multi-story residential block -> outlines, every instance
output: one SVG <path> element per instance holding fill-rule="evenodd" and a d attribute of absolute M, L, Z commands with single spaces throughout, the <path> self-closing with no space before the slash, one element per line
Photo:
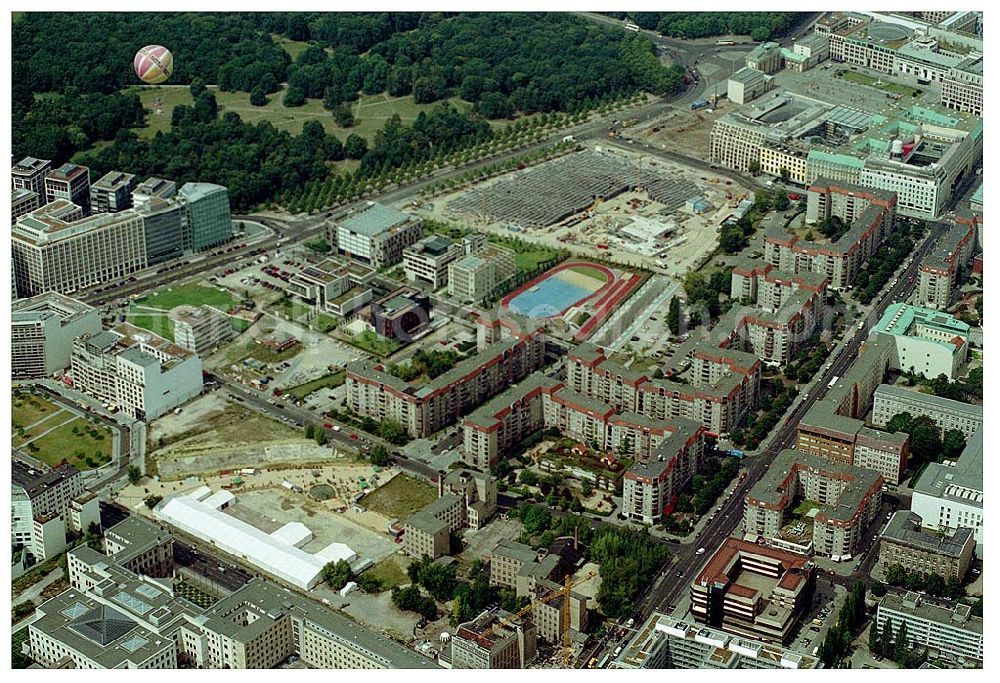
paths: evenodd
<path fill-rule="evenodd" d="M 311 304 L 326 312 L 341 318 L 349 317 L 372 301 L 371 282 L 376 272 L 370 267 L 351 261 L 346 263 L 329 257 L 317 264 L 308 265 L 290 278 L 286 291 L 307 303 Z"/>
<path fill-rule="evenodd" d="M 946 313 L 903 303 L 897 303 L 889 306 L 870 334 L 891 335 L 895 342 L 890 362 L 892 368 L 904 372 L 914 372 L 932 379 L 944 373 L 950 380 L 960 376 L 968 357 L 969 325 Z"/>
<path fill-rule="evenodd" d="M 852 284 L 861 268 L 875 252 L 880 244 L 894 230 L 896 214 L 896 198 L 892 193 L 872 191 L 855 185 L 819 178 L 808 187 L 806 223 L 817 223 L 837 218 L 851 227 L 834 242 L 826 244 L 800 239 L 780 228 L 770 228 L 765 235 L 764 259 L 773 266 L 791 273 L 815 273 L 826 277 L 831 289 L 842 290 Z"/>
<path fill-rule="evenodd" d="M 227 315 L 214 307 L 207 305 L 197 307 L 184 305 L 172 309 L 168 315 L 173 324 L 175 343 L 181 348 L 201 356 L 205 356 L 218 347 L 235 336 L 235 331 Z"/>
<path fill-rule="evenodd" d="M 948 530 L 967 528 L 974 530 L 977 550 L 981 550 L 983 542 L 983 503 L 984 497 L 983 474 L 983 432 L 980 426 L 968 442 L 957 463 L 929 463 L 913 487 L 911 510 L 920 516 L 924 527 L 934 530 Z"/>
<path fill-rule="evenodd" d="M 51 161 L 27 157 L 14 165 L 11 170 L 13 190 L 25 190 L 32 191 L 41 198 L 45 197 L 45 188 L 44 179 L 51 171 Z M 45 203 L 43 198 L 39 203 Z"/>
<path fill-rule="evenodd" d="M 57 169 L 51 171 L 44 177 L 45 203 L 49 203 L 59 200 L 65 200 L 81 208 L 83 215 L 89 215 L 91 211 L 90 184 L 90 173 L 88 168 L 77 164 L 65 163 Z"/>
<path fill-rule="evenodd" d="M 50 559 L 65 549 L 68 513 L 71 503 L 85 491 L 82 474 L 75 468 L 65 463 L 49 470 L 34 467 L 14 458 L 12 462 L 11 499 L 11 542 L 13 546 L 21 546 L 39 562 Z"/>
<path fill-rule="evenodd" d="M 119 281 L 147 265 L 142 215 L 128 209 L 115 214 L 99 214 L 83 219 L 79 207 L 61 198 L 19 218 L 12 230 L 12 253 L 16 285 L 19 296 L 32 296 L 50 291 L 69 293 L 91 285 Z"/>
<path fill-rule="evenodd" d="M 813 455 L 847 465 L 875 469 L 889 484 L 897 484 L 902 480 L 909 454 L 909 440 L 905 434 L 894 435 L 866 427 L 863 418 L 872 407 L 874 394 L 890 366 L 895 349 L 894 339 L 886 335 L 872 335 L 862 346 L 857 358 L 843 377 L 839 378 L 823 399 L 816 402 L 799 422 L 797 433 L 797 447 L 800 453 Z"/>
<path fill-rule="evenodd" d="M 94 213 L 117 212 L 132 207 L 132 194 L 136 185 L 136 177 L 132 174 L 113 171 L 104 175 L 90 187 L 91 208 Z"/>
<path fill-rule="evenodd" d="M 960 430 L 969 440 L 983 424 L 983 409 L 981 405 L 969 404 L 936 396 L 894 385 L 880 384 L 874 394 L 871 422 L 877 427 L 885 427 L 896 414 L 908 413 L 915 417 L 928 416 L 943 433 L 953 429 Z"/>
<path fill-rule="evenodd" d="M 705 428 L 693 421 L 676 418 L 666 428 L 672 432 L 657 445 L 652 458 L 647 462 L 637 462 L 624 474 L 622 513 L 628 518 L 648 524 L 657 523 L 663 515 L 672 512 L 683 486 L 703 467 Z"/>
<path fill-rule="evenodd" d="M 515 446 L 527 437 L 545 426 L 545 415 L 542 396 L 561 384 L 541 373 L 533 373 L 522 382 L 497 395 L 466 416 L 462 422 L 463 434 L 463 459 L 470 465 L 485 471 L 498 462 Z"/>
<path fill-rule="evenodd" d="M 370 304 L 359 312 L 359 316 L 371 324 L 377 334 L 385 338 L 409 341 L 429 329 L 431 306 L 429 296 L 409 287 L 401 287 L 377 299 L 372 300 Z"/>
<path fill-rule="evenodd" d="M 763 261 L 744 260 L 736 264 L 731 274 L 731 296 L 742 303 L 754 304 L 754 308 L 743 306 L 734 307 L 716 325 L 716 330 L 729 330 L 727 347 L 752 352 L 769 365 L 781 366 L 788 362 L 802 344 L 811 337 L 824 312 L 827 280 L 825 275 L 810 272 L 796 273 L 782 271 Z"/>
<path fill-rule="evenodd" d="M 120 565 L 117 561 L 82 545 L 71 553 L 71 588 L 41 605 L 29 629 L 30 656 L 43 667 L 109 668 L 204 668 L 227 669 L 273 668 L 294 656 L 311 668 L 371 669 L 376 668 L 424 669 L 436 667 L 434 661 L 364 627 L 302 595 L 257 577 L 205 610 L 173 594 L 169 584 L 141 576 Z"/>
<path fill-rule="evenodd" d="M 979 221 L 977 217 L 973 216 L 968 220 L 960 222 L 956 220 L 945 235 L 940 238 L 932 250 L 921 261 L 915 302 L 918 306 L 943 310 L 948 308 L 953 301 L 964 276 L 969 273 L 969 263 L 977 244 L 977 236 Z"/>
<path fill-rule="evenodd" d="M 39 194 L 31 190 L 22 188 L 12 189 L 11 202 L 11 219 L 13 224 L 22 216 L 38 209 L 41 204 L 41 198 Z"/>
<path fill-rule="evenodd" d="M 330 225 L 327 230 L 328 242 L 341 253 L 379 270 L 400 263 L 403 259 L 403 251 L 421 238 L 423 233 L 423 224 L 421 220 L 407 214 L 374 202 L 369 202 L 365 209 Z"/>
<path fill-rule="evenodd" d="M 709 341 L 695 344 L 678 362 L 688 364 L 691 376 L 690 384 L 685 384 L 667 379 L 651 379 L 644 373 L 626 368 L 614 360 L 606 357 L 604 350 L 591 344 L 581 344 L 568 353 L 566 386 L 576 392 L 606 403 L 623 413 L 632 412 L 654 420 L 668 420 L 678 417 L 697 421 L 715 434 L 728 433 L 756 403 L 759 387 L 761 361 L 751 354 L 720 347 Z"/>
<path fill-rule="evenodd" d="M 971 616 L 971 607 L 964 604 L 941 606 L 911 591 L 902 596 L 891 592 L 880 599 L 876 614 L 876 620 L 880 632 L 889 627 L 895 636 L 905 622 L 907 639 L 915 647 L 928 649 L 929 654 L 950 660 L 958 664 L 977 668 L 982 665 L 984 655 L 983 646 L 983 618 Z"/>
<path fill-rule="evenodd" d="M 176 196 L 182 208 L 182 221 L 183 243 L 185 251 L 197 253 L 225 243 L 232 239 L 232 227 L 228 191 L 225 187 L 209 183 L 191 182 L 184 184 Z"/>
<path fill-rule="evenodd" d="M 100 312 L 82 302 L 54 292 L 50 292 L 29 298 L 16 300 L 12 305 L 11 322 L 11 370 L 13 379 L 27 379 L 51 376 L 69 367 L 73 340 L 80 335 L 98 333 L 102 329 Z"/>
<path fill-rule="evenodd" d="M 617 669 L 819 669 L 822 665 L 818 658 L 754 638 L 743 638 L 712 628 L 672 617 L 655 611 L 639 628 L 609 668 Z"/>
<path fill-rule="evenodd" d="M 514 617 L 503 610 L 495 609 L 481 614 L 474 620 L 459 625 L 451 640 L 451 666 L 457 669 L 516 669 L 525 668 L 537 657 L 537 629 L 530 619 Z"/>
<path fill-rule="evenodd" d="M 498 323 L 511 334 L 506 340 L 492 344 L 473 357 L 461 361 L 448 371 L 424 384 L 411 384 L 389 374 L 382 365 L 359 361 L 348 365 L 346 372 L 347 402 L 355 414 L 378 420 L 392 419 L 403 425 L 409 435 L 416 437 L 426 436 L 453 423 L 507 387 L 521 380 L 543 364 L 545 351 L 544 325 L 527 321 L 518 322 L 511 320 Z M 503 333 L 490 331 L 498 336 Z"/>
<path fill-rule="evenodd" d="M 786 448 L 780 453 L 764 475 L 746 495 L 744 509 L 744 532 L 766 539 L 767 543 L 798 552 L 810 552 L 839 559 L 857 553 L 865 530 L 877 517 L 881 503 L 883 479 L 877 472 L 848 465 L 842 465 Z M 783 531 L 798 500 L 816 501 L 821 506 L 812 519 L 812 536 L 807 543 L 793 542 L 783 537 Z"/>
<path fill-rule="evenodd" d="M 939 575 L 946 580 L 962 581 L 967 574 L 974 556 L 976 543 L 972 529 L 960 528 L 944 535 L 923 530 L 921 517 L 911 511 L 899 510 L 892 517 L 880 537 L 879 562 L 884 568 L 896 564 L 900 565 L 913 572 Z"/>
<path fill-rule="evenodd" d="M 696 622 L 763 642 L 782 643 L 789 639 L 800 617 L 810 608 L 815 587 L 815 565 L 805 556 L 728 537 L 696 575 L 690 587 L 691 614 Z"/>
<path fill-rule="evenodd" d="M 115 404 L 121 411 L 137 420 L 151 420 L 197 396 L 203 388 L 202 365 L 200 357 L 146 330 L 123 323 L 113 328 L 91 335 L 83 335 L 74 341 L 71 359 L 71 375 L 74 387 L 102 401 Z"/>
<path fill-rule="evenodd" d="M 449 264 L 463 255 L 463 247 L 444 237 L 436 234 L 421 239 L 403 250 L 403 264 L 404 272 L 408 280 L 429 286 L 434 292 L 448 284 Z"/>
<path fill-rule="evenodd" d="M 463 245 L 465 255 L 450 263 L 448 267 L 448 290 L 449 296 L 462 302 L 477 303 L 487 297 L 516 273 L 515 253 L 508 248 L 481 242 L 477 248 L 471 249 L 467 240 Z"/>
<path fill-rule="evenodd" d="M 727 97 L 736 104 L 744 104 L 759 97 L 766 92 L 773 88 L 773 78 L 763 71 L 748 67 L 744 67 L 730 77 L 727 84 Z"/>

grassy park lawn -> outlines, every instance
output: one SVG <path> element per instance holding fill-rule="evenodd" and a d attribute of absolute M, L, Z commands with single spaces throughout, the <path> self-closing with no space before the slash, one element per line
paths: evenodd
<path fill-rule="evenodd" d="M 390 555 L 376 564 L 364 573 L 364 575 L 380 579 L 384 590 L 388 591 L 395 587 L 410 583 L 409 577 L 400 564 L 395 555 Z"/>
<path fill-rule="evenodd" d="M 325 314 L 320 314 L 314 321 L 316 328 L 323 333 L 331 332 L 330 331 L 337 327 L 338 322 L 336 318 Z"/>
<path fill-rule="evenodd" d="M 916 96 L 918 89 L 912 87 L 886 81 L 854 71 L 848 70 L 841 72 L 841 77 L 849 81 L 878 88 L 890 92 L 904 96 Z"/>
<path fill-rule="evenodd" d="M 351 105 L 356 124 L 349 129 L 337 126 L 330 112 L 325 109 L 320 99 L 308 99 L 302 107 L 285 107 L 282 103 L 287 85 L 283 85 L 280 91 L 267 95 L 267 104 L 259 107 L 250 104 L 248 92 L 222 92 L 215 86 L 207 86 L 215 94 L 221 115 L 228 111 L 236 112 L 244 122 L 251 123 L 267 121 L 279 129 L 299 134 L 306 120 L 319 120 L 326 131 L 343 140 L 352 132 L 372 141 L 375 135 L 394 114 L 398 114 L 404 124 L 411 122 L 420 112 L 434 109 L 439 103 L 416 104 L 411 96 L 393 97 L 387 94 L 363 95 Z M 152 139 L 156 133 L 169 131 L 173 109 L 180 104 L 191 105 L 193 101 L 188 86 L 145 86 L 137 87 L 143 106 L 150 110 L 146 127 L 135 130 L 141 138 Z M 458 98 L 449 98 L 449 102 L 463 112 L 472 106 Z M 304 50 L 306 44 L 287 41 L 294 44 L 293 49 Z M 159 105 L 153 106 L 158 97 Z M 289 46 L 283 45 L 290 52 Z"/>
<path fill-rule="evenodd" d="M 374 332 L 369 330 L 353 337 L 351 343 L 361 349 L 380 356 L 388 356 L 400 348 L 400 344 L 396 340 L 380 337 Z"/>
<path fill-rule="evenodd" d="M 111 431 L 103 426 L 90 424 L 80 417 L 70 422 L 55 429 L 32 442 L 37 449 L 29 448 L 32 456 L 51 466 L 57 465 L 65 458 L 76 468 L 81 470 L 96 469 L 111 460 L 113 441 Z"/>
<path fill-rule="evenodd" d="M 437 491 L 432 484 L 407 475 L 397 475 L 390 482 L 374 491 L 365 495 L 360 502 L 363 507 L 391 518 L 405 519 L 421 509 L 437 498 Z"/>
<path fill-rule="evenodd" d="M 15 390 L 12 397 L 12 424 L 14 428 L 27 427 L 60 410 L 59 406 L 45 399 L 28 392 Z"/>
<path fill-rule="evenodd" d="M 167 314 L 127 314 L 127 321 L 131 324 L 153 332 L 153 333 L 174 342 L 174 324 Z"/>
<path fill-rule="evenodd" d="M 320 389 L 338 387 L 344 383 L 346 373 L 342 370 L 337 372 L 329 374 L 312 381 L 294 387 L 285 392 L 301 400 L 310 394 Z"/>
<path fill-rule="evenodd" d="M 804 500 L 794 509 L 793 514 L 799 518 L 805 518 L 811 510 L 820 508 L 821 504 L 808 500 Z"/>
<path fill-rule="evenodd" d="M 198 306 L 207 304 L 227 312 L 236 302 L 235 297 L 226 291 L 215 288 L 192 284 L 194 285 L 176 285 L 169 288 L 141 298 L 135 302 L 138 307 L 148 307 L 168 311 L 182 305 Z"/>

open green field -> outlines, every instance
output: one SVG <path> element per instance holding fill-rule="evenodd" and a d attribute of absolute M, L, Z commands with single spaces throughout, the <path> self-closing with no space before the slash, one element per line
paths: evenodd
<path fill-rule="evenodd" d="M 272 40 L 288 53 L 293 60 L 297 59 L 298 57 L 310 44 L 304 41 L 296 41 L 277 34 L 271 34 Z"/>
<path fill-rule="evenodd" d="M 94 469 L 110 461 L 112 453 L 113 441 L 111 431 L 105 427 L 91 424 L 80 417 L 55 429 L 32 442 L 37 449 L 30 449 L 32 456 L 51 466 L 57 465 L 65 458 L 71 465 L 81 470 Z"/>
<path fill-rule="evenodd" d="M 554 257 L 556 252 L 553 250 L 540 247 L 541 248 L 516 253 L 515 258 L 516 269 L 520 272 L 529 272 L 534 270 L 542 263 Z"/>
<path fill-rule="evenodd" d="M 361 499 L 360 504 L 366 508 L 392 518 L 405 519 L 435 500 L 438 493 L 432 484 L 407 475 L 397 475 L 389 483 L 366 495 Z"/>
<path fill-rule="evenodd" d="M 69 420 L 73 417 L 71 413 L 60 409 L 36 422 L 31 427 L 25 426 L 16 428 L 12 436 L 12 444 L 16 447 L 22 447 L 48 430 L 56 427 Z"/>
<path fill-rule="evenodd" d="M 364 575 L 380 579 L 382 584 L 383 590 L 390 590 L 395 587 L 405 585 L 410 583 L 409 577 L 400 565 L 395 555 L 390 555 L 379 562 L 365 572 Z"/>
<path fill-rule="evenodd" d="M 250 104 L 248 92 L 222 92 L 215 86 L 208 86 L 215 96 L 221 115 L 228 111 L 236 112 L 244 122 L 270 121 L 276 128 L 299 134 L 306 120 L 319 120 L 323 125 L 325 130 L 343 140 L 352 132 L 373 141 L 375 135 L 394 114 L 398 114 L 404 124 L 413 121 L 420 112 L 434 109 L 439 103 L 416 104 L 411 96 L 392 97 L 387 94 L 365 95 L 351 105 L 356 125 L 350 128 L 343 128 L 336 125 L 331 113 L 322 106 L 321 100 L 309 99 L 302 107 L 285 107 L 282 103 L 287 86 L 283 85 L 278 92 L 268 95 L 268 103 L 258 108 Z M 135 130 L 141 138 L 152 139 L 157 132 L 169 131 L 173 109 L 180 104 L 192 105 L 193 101 L 188 86 L 143 86 L 137 87 L 143 106 L 152 112 L 147 116 L 147 127 Z M 449 98 L 449 102 L 462 111 L 470 109 L 471 105 L 458 98 Z"/>
<path fill-rule="evenodd" d="M 846 70 L 840 73 L 840 77 L 852 82 L 870 86 L 904 96 L 916 97 L 918 89 L 908 86 L 890 82 L 875 78 L 855 71 Z"/>
<path fill-rule="evenodd" d="M 400 344 L 396 340 L 379 337 L 375 332 L 369 330 L 353 337 L 350 341 L 353 345 L 371 353 L 382 356 L 388 356 L 400 348 Z"/>
<path fill-rule="evenodd" d="M 136 302 L 137 306 L 141 306 L 168 311 L 182 305 L 198 306 L 207 304 L 226 312 L 236 303 L 236 298 L 228 292 L 212 287 L 207 287 L 199 285 L 175 285 L 168 289 L 141 298 Z"/>
<path fill-rule="evenodd" d="M 317 316 L 314 322 L 317 329 L 324 333 L 328 332 L 336 328 L 338 323 L 337 319 L 329 315 L 321 314 Z"/>
<path fill-rule="evenodd" d="M 12 425 L 15 429 L 21 427 L 27 427 L 60 410 L 59 406 L 45 399 L 28 392 L 14 390 L 12 398 Z"/>
<path fill-rule="evenodd" d="M 603 272 L 590 266 L 572 266 L 569 270 L 596 280 L 602 285 L 607 283 L 607 277 Z"/>
<path fill-rule="evenodd" d="M 320 389 L 337 387 L 344 384 L 346 373 L 342 370 L 337 372 L 329 374 L 315 380 L 294 387 L 285 392 L 301 400 L 310 394 Z"/>
<path fill-rule="evenodd" d="M 127 322 L 138 327 L 148 330 L 171 341 L 174 341 L 174 324 L 167 314 L 130 314 L 127 315 Z"/>

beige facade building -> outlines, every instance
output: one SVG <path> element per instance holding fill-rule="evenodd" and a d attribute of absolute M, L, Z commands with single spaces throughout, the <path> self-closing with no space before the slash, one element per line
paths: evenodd
<path fill-rule="evenodd" d="M 515 253 L 511 250 L 497 245 L 483 244 L 473 251 L 466 247 L 466 254 L 448 265 L 448 290 L 449 296 L 459 301 L 473 303 L 480 302 L 516 273 Z"/>
<path fill-rule="evenodd" d="M 983 57 L 969 57 L 956 66 L 951 68 L 948 73 L 941 81 L 941 104 L 947 108 L 970 113 L 976 116 L 983 116 Z"/>
<path fill-rule="evenodd" d="M 419 558 L 426 555 L 434 559 L 450 553 L 450 534 L 462 528 L 479 529 L 495 514 L 497 502 L 497 489 L 495 480 L 487 473 L 463 469 L 457 469 L 439 477 L 439 497 L 406 520 L 403 525 L 403 551 L 410 555 Z"/>
<path fill-rule="evenodd" d="M 170 310 L 169 316 L 173 324 L 175 343 L 181 348 L 201 356 L 206 356 L 221 345 L 234 337 L 236 333 L 227 315 L 218 309 L 208 305 L 197 307 L 183 305 Z"/>
<path fill-rule="evenodd" d="M 328 241 L 338 252 L 378 270 L 392 266 L 403 261 L 403 251 L 418 241 L 423 235 L 423 222 L 412 216 L 375 202 L 369 202 L 366 208 L 331 224 L 327 230 Z"/>
<path fill-rule="evenodd" d="M 92 285 L 119 281 L 147 265 L 142 215 L 132 210 L 83 218 L 79 207 L 64 199 L 59 199 L 17 219 L 12 232 L 12 249 L 16 286 L 20 296 L 32 296 L 50 291 L 69 293 Z"/>
<path fill-rule="evenodd" d="M 960 528 L 941 535 L 923 530 L 920 516 L 908 510 L 898 510 L 880 536 L 879 561 L 884 570 L 891 565 L 900 565 L 912 572 L 938 575 L 947 580 L 963 581 L 966 576 L 973 560 L 976 546 L 974 531 L 968 528 Z"/>
<path fill-rule="evenodd" d="M 736 104 L 744 104 L 759 97 L 773 87 L 772 78 L 767 73 L 749 66 L 741 69 L 728 79 L 727 88 L 727 97 Z M 780 50 L 777 56 L 780 60 Z"/>
<path fill-rule="evenodd" d="M 779 454 L 766 473 L 747 493 L 744 508 L 744 532 L 764 539 L 771 544 L 798 552 L 813 553 L 838 559 L 858 553 L 864 530 L 878 517 L 882 496 L 883 478 L 877 472 L 848 465 L 838 465 L 814 456 L 786 449 Z M 799 500 L 814 501 L 822 506 L 812 519 L 812 536 L 806 544 L 785 539 L 785 528 L 791 512 Z"/>
<path fill-rule="evenodd" d="M 12 377 L 17 380 L 50 376 L 69 367 L 73 340 L 80 335 L 98 333 L 102 329 L 99 311 L 79 301 L 55 292 L 50 292 L 29 298 L 16 300 L 12 305 L 11 324 L 11 347 Z"/>
<path fill-rule="evenodd" d="M 435 291 L 443 287 L 448 283 L 449 265 L 463 254 L 462 246 L 454 243 L 445 237 L 436 234 L 424 238 L 403 250 L 403 266 L 406 277 L 409 281 L 426 285 Z"/>

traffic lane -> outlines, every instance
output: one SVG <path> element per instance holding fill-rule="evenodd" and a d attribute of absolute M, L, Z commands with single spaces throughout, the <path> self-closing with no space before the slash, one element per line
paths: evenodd
<path fill-rule="evenodd" d="M 254 577 L 241 568 L 202 551 L 194 545 L 175 540 L 173 547 L 174 560 L 176 564 L 186 567 L 219 585 L 233 591 L 240 589 Z"/>

